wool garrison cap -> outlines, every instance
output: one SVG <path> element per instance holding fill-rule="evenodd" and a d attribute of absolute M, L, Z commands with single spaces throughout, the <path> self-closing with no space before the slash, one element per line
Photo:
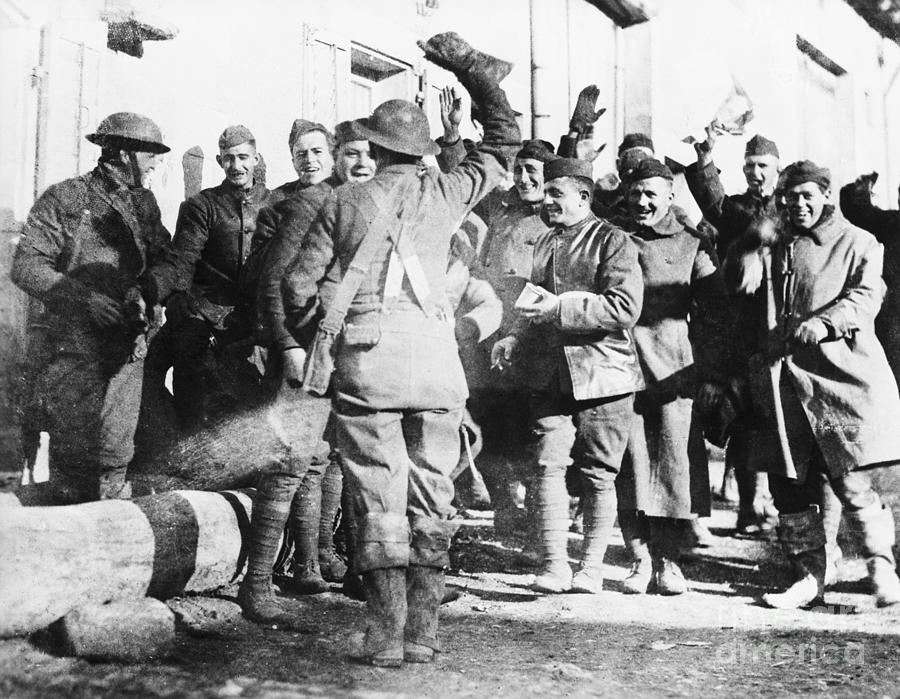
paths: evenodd
<path fill-rule="evenodd" d="M 770 155 L 776 158 L 781 158 L 776 143 L 760 135 L 756 135 L 747 142 L 745 150 L 745 157 L 752 156 Z"/>
<path fill-rule="evenodd" d="M 342 121 L 335 125 L 334 134 L 335 145 L 337 146 L 352 141 L 361 141 L 366 139 L 358 134 L 354 129 L 351 121 Z M 313 131 L 318 129 L 309 129 Z"/>
<path fill-rule="evenodd" d="M 328 146 L 332 149 L 334 142 L 334 138 L 325 126 L 320 123 L 310 121 L 299 118 L 294 121 L 289 134 L 288 143 L 290 149 L 292 150 L 296 142 L 302 135 L 315 131 L 320 131 L 325 135 Z"/>
<path fill-rule="evenodd" d="M 641 161 L 632 169 L 628 175 L 628 182 L 634 182 L 659 177 L 672 181 L 675 179 L 671 169 L 661 162 L 653 158 L 648 158 Z"/>
<path fill-rule="evenodd" d="M 564 177 L 576 177 L 588 180 L 593 184 L 593 171 L 592 164 L 588 161 L 572 158 L 566 158 L 558 157 L 545 164 L 544 171 L 544 179 L 548 182 L 554 179 Z"/>
<path fill-rule="evenodd" d="M 808 160 L 794 162 L 784 170 L 782 180 L 782 185 L 786 190 L 808 182 L 812 182 L 817 184 L 824 188 L 830 187 L 831 183 L 831 174 L 829 168 L 821 167 Z"/>
<path fill-rule="evenodd" d="M 231 148 L 246 143 L 250 143 L 255 145 L 255 138 L 251 131 L 246 126 L 240 125 L 234 125 L 228 127 L 223 131 L 218 140 L 218 146 L 220 150 Z"/>
<path fill-rule="evenodd" d="M 533 159 L 546 163 L 557 158 L 555 154 L 553 145 L 547 141 L 534 139 L 536 140 L 528 140 L 524 141 L 521 150 L 516 154 L 516 158 L 523 159 Z"/>
<path fill-rule="evenodd" d="M 641 133 L 629 133 L 624 136 L 623 140 L 618 149 L 619 154 L 629 149 L 638 147 L 645 148 L 655 152 L 653 141 L 648 135 Z"/>

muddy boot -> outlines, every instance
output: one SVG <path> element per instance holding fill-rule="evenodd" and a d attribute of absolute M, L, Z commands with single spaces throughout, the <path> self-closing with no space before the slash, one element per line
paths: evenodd
<path fill-rule="evenodd" d="M 441 650 L 437 637 L 438 625 L 438 611 L 443 599 L 445 590 L 444 581 L 444 573 L 442 569 L 416 565 L 410 565 L 407 572 L 407 618 L 404 638 L 403 655 L 406 662 L 429 663 L 433 661 L 435 653 Z"/>
<path fill-rule="evenodd" d="M 290 521 L 295 543 L 291 575 L 283 585 L 285 589 L 298 594 L 318 594 L 328 591 L 328 585 L 322 577 L 319 566 L 318 549 L 322 490 L 322 473 L 310 470 L 305 474 L 291 506 Z"/>
<path fill-rule="evenodd" d="M 770 607 L 782 609 L 795 609 L 823 603 L 824 585 L 826 562 L 826 539 L 821 515 L 817 506 L 813 506 L 800 514 L 780 514 L 778 532 L 780 542 L 790 558 L 796 573 L 796 581 L 786 590 L 780 593 L 770 593 L 763 595 L 762 601 Z"/>
<path fill-rule="evenodd" d="M 652 577 L 648 592 L 669 596 L 684 594 L 688 589 L 687 582 L 680 568 L 676 562 L 690 536 L 690 520 L 656 517 L 648 518 L 650 525 L 650 550 L 652 562 Z"/>
<path fill-rule="evenodd" d="M 689 589 L 683 573 L 675 560 L 664 556 L 652 557 L 652 581 L 648 589 L 659 595 L 672 596 L 683 594 Z"/>
<path fill-rule="evenodd" d="M 892 548 L 895 542 L 894 518 L 891 512 L 878 497 L 874 503 L 858 511 L 847 510 L 844 512 L 848 526 L 848 531 L 859 544 L 861 552 L 865 558 L 876 601 L 876 605 L 881 608 L 900 603 L 900 584 L 896 572 L 896 564 Z"/>
<path fill-rule="evenodd" d="M 377 667 L 401 668 L 403 657 L 404 630 L 407 614 L 406 587 L 406 568 L 397 567 L 371 570 L 361 574 L 366 600 L 366 628 L 359 651 L 354 653 L 357 659 L 367 662 Z"/>
<path fill-rule="evenodd" d="M 238 591 L 238 601 L 245 617 L 257 623 L 280 626 L 284 628 L 300 628 L 298 619 L 284 610 L 277 602 L 272 584 L 272 571 L 299 478 L 290 474 L 275 473 L 263 475 L 253 505 L 249 537 L 249 549 L 247 571 Z"/>
<path fill-rule="evenodd" d="M 592 491 L 588 485 L 588 492 L 582 497 L 584 530 L 582 555 L 580 568 L 572 579 L 571 590 L 575 592 L 594 594 L 601 592 L 603 588 L 603 562 L 616 515 L 616 493 L 613 481 L 604 481 L 594 486 Z"/>
<path fill-rule="evenodd" d="M 563 473 L 553 474 L 546 473 L 537 481 L 535 497 L 538 523 L 543 558 L 542 569 L 536 577 L 532 587 L 535 591 L 549 593 L 559 593 L 569 591 L 572 581 L 572 574 L 568 561 L 567 543 L 568 539 L 568 508 L 569 500 L 565 485 Z"/>
<path fill-rule="evenodd" d="M 454 32 L 445 32 L 431 37 L 427 42 L 417 41 L 418 46 L 425 52 L 427 58 L 439 66 L 454 73 L 465 72 L 474 69 L 482 71 L 491 79 L 498 84 L 507 76 L 513 67 L 512 63 L 491 56 L 473 48 L 458 34 Z"/>
<path fill-rule="evenodd" d="M 326 582 L 341 583 L 347 571 L 347 566 L 345 562 L 336 552 L 334 541 L 334 529 L 341 503 L 342 491 L 342 476 L 340 468 L 336 462 L 332 460 L 327 467 L 323 476 L 321 488 L 321 510 L 318 541 L 318 557 L 321 576 Z"/>
<path fill-rule="evenodd" d="M 648 546 L 649 534 L 649 524 L 647 519 L 641 512 L 634 510 L 620 510 L 617 515 L 625 547 L 631 558 L 631 566 L 629 574 L 623 582 L 622 586 L 624 594 L 644 594 L 647 590 L 651 581 L 652 571 L 651 557 Z"/>

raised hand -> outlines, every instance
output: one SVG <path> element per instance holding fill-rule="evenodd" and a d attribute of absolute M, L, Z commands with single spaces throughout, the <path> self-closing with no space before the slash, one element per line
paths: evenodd
<path fill-rule="evenodd" d="M 697 156 L 699 165 L 703 167 L 712 162 L 712 153 L 718 134 L 722 132 L 717 120 L 713 120 L 710 124 L 705 127 L 706 137 L 705 141 L 697 141 L 693 143 Z"/>
<path fill-rule="evenodd" d="M 444 129 L 444 140 L 449 143 L 455 142 L 459 137 L 459 126 L 462 120 L 462 99 L 458 97 L 454 87 L 444 87 L 439 94 L 441 119 Z"/>
<path fill-rule="evenodd" d="M 592 162 L 596 159 L 605 148 L 607 144 L 603 143 L 599 147 L 595 149 L 593 140 L 588 138 L 589 139 L 580 139 L 576 144 L 576 157 L 581 160 Z"/>
<path fill-rule="evenodd" d="M 580 133 L 585 133 L 589 127 L 597 121 L 601 115 L 605 113 L 606 109 L 602 108 L 595 111 L 596 103 L 599 97 L 599 88 L 592 84 L 582 89 L 578 96 L 570 121 L 570 130 Z"/>
<path fill-rule="evenodd" d="M 460 35 L 454 32 L 445 32 L 431 37 L 426 41 L 417 40 L 417 44 L 424 53 L 426 58 L 437 65 L 452 72 L 466 69 L 471 59 L 472 48 Z"/>

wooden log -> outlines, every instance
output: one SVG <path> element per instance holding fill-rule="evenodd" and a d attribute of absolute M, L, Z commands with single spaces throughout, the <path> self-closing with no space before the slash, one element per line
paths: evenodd
<path fill-rule="evenodd" d="M 114 500 L 59 507 L 0 507 L 0 638 L 24 634 L 43 628 L 79 606 L 144 596 L 166 599 L 183 593 L 208 591 L 238 580 L 244 569 L 252 500 L 246 492 L 221 492 L 175 491 L 130 501 Z"/>
<path fill-rule="evenodd" d="M 175 615 L 163 602 L 150 598 L 144 597 L 118 600 L 105 604 L 90 604 L 74 609 L 50 627 L 50 635 L 57 650 L 65 654 L 97 661 L 130 662 L 135 663 L 167 656 L 173 651 L 175 639 Z"/>
<path fill-rule="evenodd" d="M 313 429 L 318 420 L 316 412 L 307 409 L 302 399 L 284 404 L 260 408 L 231 416 L 208 428 L 183 437 L 175 444 L 154 453 L 151 458 L 139 460 L 129 468 L 128 478 L 133 484 L 133 491 L 136 496 L 176 489 L 217 491 L 255 487 L 259 474 L 272 467 L 277 459 L 285 458 L 290 447 L 302 453 L 308 446 Z M 318 446 L 318 435 L 314 435 L 314 446 Z"/>

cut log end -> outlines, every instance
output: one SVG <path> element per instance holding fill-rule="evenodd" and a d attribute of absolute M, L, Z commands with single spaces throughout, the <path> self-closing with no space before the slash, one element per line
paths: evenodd
<path fill-rule="evenodd" d="M 175 615 L 163 602 L 150 598 L 133 598 L 113 601 L 105 604 L 86 605 L 73 610 L 52 625 L 46 638 L 53 652 L 97 661 L 131 662 L 135 663 L 168 656 L 174 650 L 175 634 Z"/>

